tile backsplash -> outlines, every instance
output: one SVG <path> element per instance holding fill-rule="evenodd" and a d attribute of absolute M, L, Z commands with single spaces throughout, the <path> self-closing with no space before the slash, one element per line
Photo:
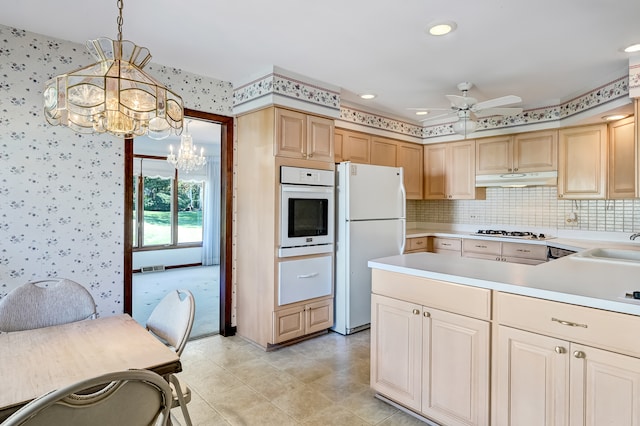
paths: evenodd
<path fill-rule="evenodd" d="M 557 198 L 557 187 L 529 187 L 525 188 L 487 188 L 485 200 L 407 200 L 407 222 L 441 223 L 445 224 L 476 225 L 485 228 L 499 225 L 513 227 L 549 228 L 563 230 L 622 232 L 633 232 L 640 231 L 640 199 L 610 200 L 566 200 Z"/>

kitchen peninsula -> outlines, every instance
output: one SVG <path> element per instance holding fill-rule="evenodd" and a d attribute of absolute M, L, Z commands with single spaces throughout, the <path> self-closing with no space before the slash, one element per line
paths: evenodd
<path fill-rule="evenodd" d="M 601 424 L 636 425 L 640 414 L 640 339 L 633 337 L 640 328 L 640 300 L 633 298 L 633 291 L 639 291 L 640 246 L 622 243 L 609 245 L 604 250 L 587 243 L 578 253 L 535 266 L 422 252 L 377 259 L 369 262 L 372 273 L 371 385 L 380 398 L 444 425 L 486 425 Z"/>

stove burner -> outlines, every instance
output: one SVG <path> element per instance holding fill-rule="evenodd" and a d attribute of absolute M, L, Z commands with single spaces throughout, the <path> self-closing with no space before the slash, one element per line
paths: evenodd
<path fill-rule="evenodd" d="M 518 238 L 531 239 L 544 239 L 549 238 L 542 234 L 536 234 L 531 232 L 523 231 L 514 231 L 496 230 L 492 230 L 478 230 L 476 234 L 477 235 L 497 236 Z"/>

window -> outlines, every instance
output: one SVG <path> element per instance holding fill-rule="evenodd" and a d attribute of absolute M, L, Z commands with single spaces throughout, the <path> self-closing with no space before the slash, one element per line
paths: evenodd
<path fill-rule="evenodd" d="M 197 175 L 189 175 L 184 179 L 163 157 L 134 156 L 133 244 L 133 248 L 137 249 L 160 246 L 164 247 L 192 245 L 201 245 L 203 232 L 203 207 L 204 181 L 202 177 Z"/>

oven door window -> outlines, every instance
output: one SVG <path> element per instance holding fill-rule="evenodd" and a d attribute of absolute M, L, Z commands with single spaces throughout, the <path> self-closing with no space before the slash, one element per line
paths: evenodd
<path fill-rule="evenodd" d="M 325 236 L 328 235 L 328 200 L 323 198 L 288 198 L 288 238 L 301 237 Z"/>

